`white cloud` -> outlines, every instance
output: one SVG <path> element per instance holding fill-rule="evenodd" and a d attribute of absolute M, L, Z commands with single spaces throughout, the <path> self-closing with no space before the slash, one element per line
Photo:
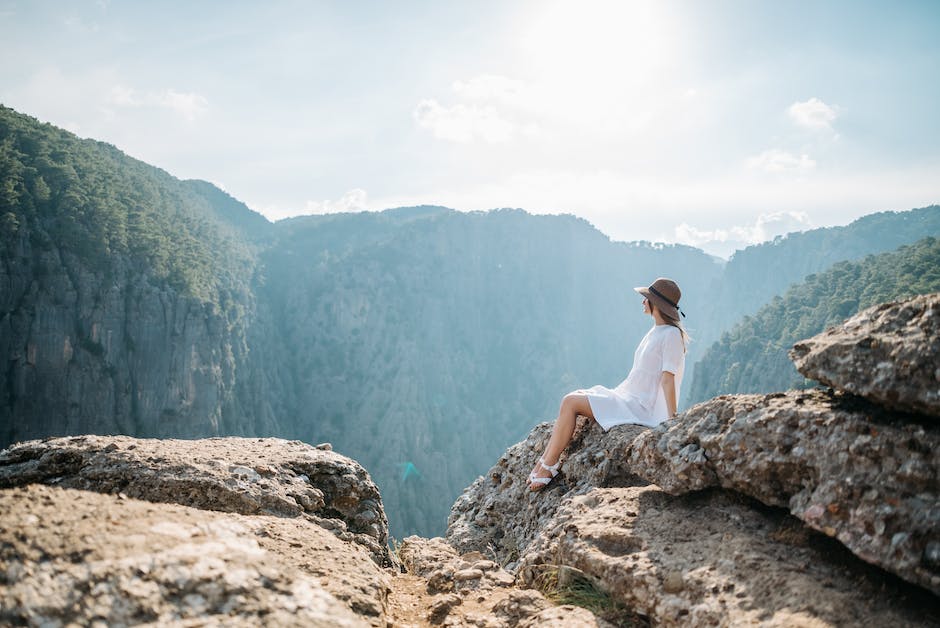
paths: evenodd
<path fill-rule="evenodd" d="M 321 214 L 343 212 L 353 212 L 366 210 L 368 197 L 367 192 L 362 189 L 356 188 L 346 192 L 341 198 L 337 200 L 307 201 L 304 214 Z"/>
<path fill-rule="evenodd" d="M 680 243 L 698 247 L 726 256 L 737 249 L 773 239 L 776 236 L 812 228 L 812 222 L 806 212 L 775 212 L 760 215 L 754 223 L 734 226 L 728 228 L 700 229 L 683 222 L 675 228 L 675 241 Z"/>
<path fill-rule="evenodd" d="M 190 121 L 194 120 L 208 111 L 208 102 L 206 98 L 196 93 L 186 93 L 178 92 L 173 89 L 167 89 L 160 93 L 156 100 L 158 106 L 169 108 Z"/>
<path fill-rule="evenodd" d="M 455 81 L 452 85 L 453 91 L 459 96 L 469 99 L 481 101 L 494 101 L 506 104 L 519 105 L 526 97 L 527 87 L 523 82 L 500 75 L 483 74 L 466 81 Z"/>
<path fill-rule="evenodd" d="M 451 107 L 443 106 L 435 100 L 430 99 L 421 101 L 414 112 L 414 118 L 421 127 L 431 130 L 436 138 L 465 143 L 479 139 L 491 143 L 508 142 L 513 137 L 515 129 L 513 124 L 499 115 L 494 107 L 458 104 Z"/>
<path fill-rule="evenodd" d="M 839 116 L 839 108 L 828 105 L 816 97 L 814 97 L 804 102 L 794 102 L 788 109 L 788 113 L 790 117 L 797 125 L 811 129 L 831 129 L 831 123 Z"/>
<path fill-rule="evenodd" d="M 788 152 L 776 149 L 770 149 L 756 156 L 748 158 L 746 163 L 749 168 L 762 170 L 768 172 L 806 171 L 815 168 L 816 162 L 806 154 L 802 154 L 798 157 Z"/>
<path fill-rule="evenodd" d="M 142 92 L 133 88 L 121 85 L 116 85 L 111 88 L 107 103 L 119 107 L 152 107 L 169 109 L 188 121 L 192 122 L 207 112 L 209 108 L 208 99 L 198 94 L 190 92 L 180 92 L 172 88 L 155 91 Z"/>

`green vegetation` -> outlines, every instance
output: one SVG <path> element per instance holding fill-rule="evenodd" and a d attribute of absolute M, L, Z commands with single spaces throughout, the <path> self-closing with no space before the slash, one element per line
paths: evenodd
<path fill-rule="evenodd" d="M 610 623 L 621 628 L 636 628 L 650 626 L 648 619 L 636 613 L 619 601 L 614 599 L 606 592 L 598 588 L 585 576 L 563 566 L 542 565 L 543 568 L 535 579 L 534 587 L 544 594 L 547 599 L 557 605 L 572 605 L 584 608 Z M 565 572 L 565 578 L 558 577 L 561 571 Z"/>
<path fill-rule="evenodd" d="M 219 219 L 220 213 L 205 195 L 210 191 L 192 183 L 179 181 L 163 171 L 126 156 L 112 145 L 81 138 L 0 105 L 0 259 L 11 254 L 17 237 L 27 237 L 32 247 L 40 251 L 54 249 L 74 255 L 85 268 L 97 274 L 111 276 L 115 263 L 129 262 L 130 266 L 183 294 L 221 306 L 230 305 L 233 292 L 245 294 L 254 256 L 233 228 Z"/>
<path fill-rule="evenodd" d="M 814 335 L 867 307 L 883 302 L 940 290 L 940 241 L 931 236 L 908 246 L 903 246 L 894 252 L 868 256 L 857 262 L 839 262 L 824 272 L 807 276 L 803 283 L 793 286 L 782 296 L 775 297 L 754 315 L 746 317 L 712 346 L 697 365 L 690 396 L 694 403 L 720 394 L 769 392 L 815 385 L 799 375 L 786 353 L 795 342 Z"/>

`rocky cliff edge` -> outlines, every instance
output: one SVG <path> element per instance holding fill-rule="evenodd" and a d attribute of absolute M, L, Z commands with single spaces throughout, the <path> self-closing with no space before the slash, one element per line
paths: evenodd
<path fill-rule="evenodd" d="M 940 325 L 940 293 L 872 308 L 815 338 L 798 344 L 792 354 L 803 373 L 837 388 L 758 395 L 721 396 L 698 405 L 654 429 L 620 425 L 605 434 L 594 422 L 581 418 L 571 445 L 563 456 L 563 473 L 542 492 L 530 493 L 525 477 L 547 442 L 552 424 L 538 425 L 526 440 L 510 448 L 486 475 L 478 479 L 459 497 L 450 514 L 447 541 L 460 552 L 478 551 L 517 574 L 519 581 L 541 587 L 547 574 L 575 573 L 654 625 L 940 625 L 940 483 L 940 432 L 936 407 L 940 358 L 936 332 Z"/>

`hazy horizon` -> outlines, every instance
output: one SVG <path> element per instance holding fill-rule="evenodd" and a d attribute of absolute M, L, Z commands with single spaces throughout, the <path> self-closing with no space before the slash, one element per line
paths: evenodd
<path fill-rule="evenodd" d="M 788 232 L 845 224 L 872 212 L 907 209 L 940 203 L 940 119 L 934 114 L 940 104 L 939 4 L 929 2 L 760 4 L 745 2 L 481 2 L 472 4 L 275 2 L 262 5 L 170 2 L 128 5 L 101 0 L 75 3 L 0 1 L 0 102 L 26 114 L 116 147 L 179 178 L 208 180 L 269 218 L 435 204 L 463 211 L 516 207 L 535 214 L 565 213 L 583 217 L 613 240 L 688 244 L 720 256 Z"/>

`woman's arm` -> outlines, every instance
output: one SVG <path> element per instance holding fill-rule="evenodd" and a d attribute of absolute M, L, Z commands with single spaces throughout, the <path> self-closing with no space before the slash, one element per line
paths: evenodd
<path fill-rule="evenodd" d="M 662 371 L 661 384 L 664 394 L 668 413 L 670 418 L 675 416 L 677 411 L 677 403 L 675 383 L 675 377 L 674 373 L 667 371 Z"/>

